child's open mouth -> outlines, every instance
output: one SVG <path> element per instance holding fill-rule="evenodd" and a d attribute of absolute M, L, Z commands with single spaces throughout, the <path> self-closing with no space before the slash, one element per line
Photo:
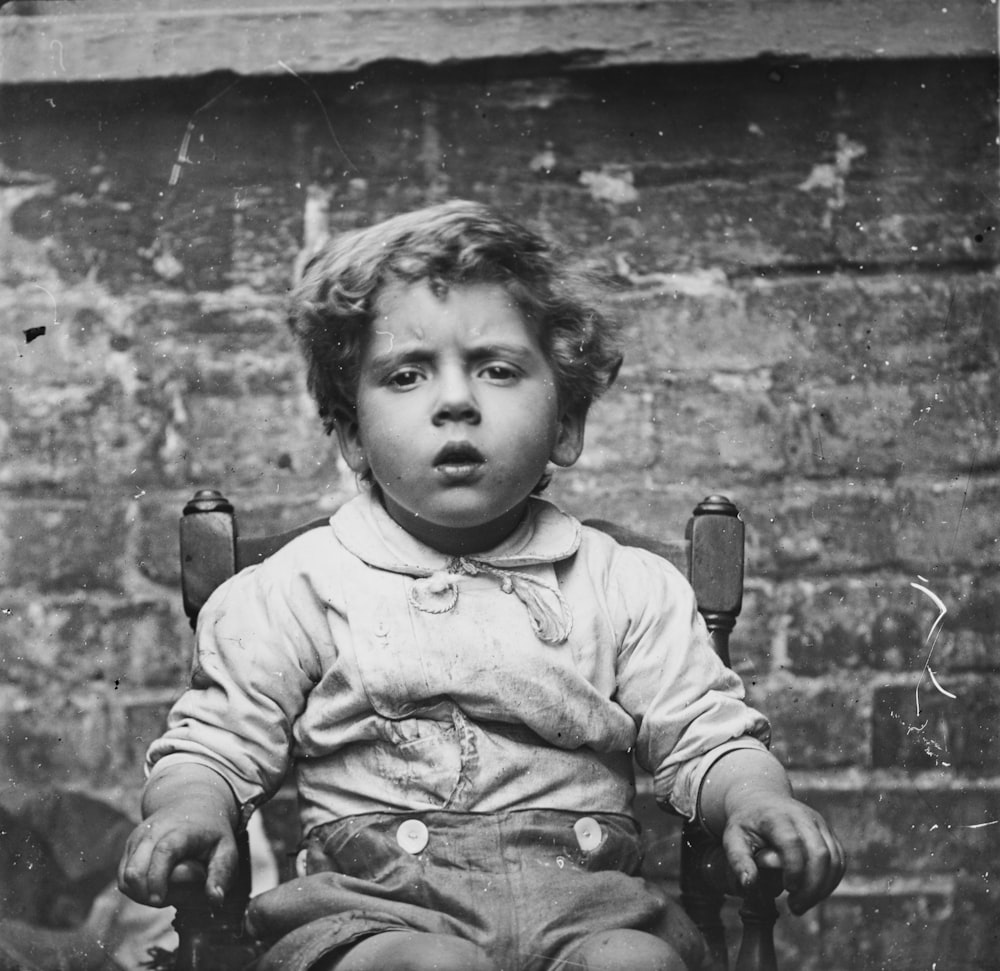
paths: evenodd
<path fill-rule="evenodd" d="M 485 457 L 471 444 L 463 442 L 446 444 L 437 454 L 434 459 L 433 464 L 436 471 L 448 479 L 457 481 L 469 479 L 478 475 L 486 461 Z"/>

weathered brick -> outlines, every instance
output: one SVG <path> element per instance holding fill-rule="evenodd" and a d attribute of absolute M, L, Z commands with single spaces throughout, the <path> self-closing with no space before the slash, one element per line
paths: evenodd
<path fill-rule="evenodd" d="M 689 429 L 680 440 L 692 465 L 728 458 L 717 441 L 739 443 L 731 463 L 762 474 L 820 476 L 895 477 L 910 470 L 939 475 L 992 463 L 1000 443 L 997 392 L 991 361 L 997 354 L 987 321 L 995 315 L 998 287 L 986 278 L 923 281 L 914 274 L 901 280 L 856 280 L 837 273 L 830 281 L 784 280 L 732 286 L 721 273 L 675 274 L 676 292 L 669 292 L 669 276 L 664 274 L 664 292 L 626 294 L 617 301 L 627 323 L 628 349 L 623 380 L 656 386 L 658 376 L 672 392 L 669 401 L 684 401 L 665 418 L 668 429 Z M 887 310 L 890 321 L 883 328 L 867 314 L 882 303 L 891 308 L 899 297 L 904 310 Z M 828 319 L 814 322 L 822 307 Z M 702 372 L 710 367 L 714 375 L 707 381 Z M 755 336 L 748 349 L 745 334 Z"/>
<path fill-rule="evenodd" d="M 649 379 L 676 372 L 714 373 L 718 371 L 742 373 L 770 367 L 795 352 L 799 337 L 788 321 L 760 314 L 751 322 L 747 309 L 747 286 L 740 281 L 731 281 L 719 268 L 684 273 L 662 274 L 647 285 L 625 290 L 609 301 L 609 310 L 622 322 L 625 347 L 624 380 L 634 374 Z"/>
<path fill-rule="evenodd" d="M 179 609 L 172 609 L 168 603 L 153 601 L 111 601 L 107 599 L 20 598 L 15 594 L 6 599 L 0 621 L 0 664 L 5 682 L 29 694 L 42 693 L 54 683 L 105 685 L 124 692 L 135 688 L 177 685 L 188 675 L 190 649 L 179 623 Z"/>
<path fill-rule="evenodd" d="M 0 708 L 0 736 L 7 742 L 0 750 L 0 777 L 31 786 L 97 786 L 111 782 L 109 773 L 115 760 L 111 713 L 104 693 L 95 693 L 85 700 L 63 696 L 60 686 L 56 683 L 43 694 L 35 694 L 29 702 Z"/>
<path fill-rule="evenodd" d="M 135 527 L 136 539 L 134 548 L 135 566 L 143 577 L 170 589 L 179 598 L 180 594 L 179 521 L 185 502 L 192 496 L 194 489 L 174 492 L 155 492 L 145 496 L 137 506 Z"/>
<path fill-rule="evenodd" d="M 152 458 L 149 431 L 159 423 L 159 417 L 135 402 L 113 378 L 88 384 L 61 386 L 34 386 L 17 389 L 9 395 L 9 407 L 17 419 L 8 425 L 1 455 L 0 484 L 9 488 L 66 489 L 73 492 L 101 483 L 128 488 L 128 480 Z"/>
<path fill-rule="evenodd" d="M 835 487 L 825 488 L 800 481 L 786 493 L 778 485 L 765 492 L 756 489 L 742 490 L 743 515 L 748 524 L 748 546 L 755 568 L 766 575 L 793 576 L 818 570 L 823 573 L 869 570 L 897 563 L 893 523 L 887 514 L 894 496 L 879 482 L 838 483 Z"/>
<path fill-rule="evenodd" d="M 798 968 L 804 971 L 921 971 L 932 967 L 956 969 L 961 966 L 950 963 L 946 944 L 955 900 L 951 881 L 926 881 L 900 889 L 898 882 L 881 881 L 873 885 L 860 881 L 853 881 L 801 918 L 790 917 L 780 919 L 776 928 L 776 947 L 780 967 Z"/>
<path fill-rule="evenodd" d="M 897 490 L 892 507 L 887 511 L 893 518 L 892 525 L 899 557 L 903 562 L 911 564 L 918 574 L 931 575 L 937 563 L 950 563 L 955 568 L 996 569 L 1000 540 L 996 528 L 996 511 L 1000 495 L 1000 484 L 991 476 L 978 476 L 976 466 L 972 463 L 964 473 L 950 476 L 947 481 L 934 483 L 929 487 L 914 483 Z"/>
<path fill-rule="evenodd" d="M 10 329 L 6 329 L 0 341 L 10 365 L 8 386 L 0 390 L 0 401 L 8 418 L 0 431 L 0 486 L 36 491 L 54 487 L 71 493 L 85 491 L 96 483 L 122 486 L 144 476 L 146 464 L 155 459 L 155 444 L 166 401 L 140 368 L 132 352 L 133 341 L 126 323 L 127 303 L 113 301 L 97 287 L 88 285 L 47 293 L 0 290 L 0 313 L 9 312 Z M 60 319 L 47 325 L 44 334 L 27 344 L 22 332 L 55 311 Z M 55 310 L 42 302 L 55 299 Z"/>
<path fill-rule="evenodd" d="M 978 375 L 961 381 L 961 404 L 948 404 L 948 409 L 962 408 L 963 416 L 925 413 L 936 408 L 924 403 L 948 400 L 951 389 L 940 383 L 925 386 L 866 383 L 818 386 L 803 384 L 792 391 L 779 389 L 769 371 L 712 374 L 709 378 L 665 370 L 657 379 L 624 379 L 626 387 L 654 395 L 662 459 L 683 450 L 684 464 L 694 474 L 729 468 L 745 477 L 793 476 L 811 478 L 895 479 L 913 469 L 924 475 L 964 475 L 979 462 L 989 466 L 1000 453 L 1000 434 L 991 416 L 995 411 L 992 375 Z M 623 391 L 614 388 L 602 404 L 613 404 Z"/>
<path fill-rule="evenodd" d="M 647 469 L 656 463 L 661 453 L 660 429 L 656 421 L 656 410 L 655 394 L 650 391 L 624 389 L 600 401 L 593 409 L 587 424 L 585 449 L 578 464 L 582 472 L 613 470 L 626 473 Z"/>
<path fill-rule="evenodd" d="M 0 311 L 4 324 L 0 334 L 0 352 L 7 363 L 6 374 L 13 384 L 64 386 L 68 384 L 96 381 L 123 373 L 123 359 L 115 357 L 118 337 L 123 333 L 128 302 L 111 300 L 102 287 L 92 285 L 70 286 L 53 284 L 53 290 L 46 286 L 22 284 L 16 287 L 0 287 Z M 28 342 L 26 331 L 44 327 L 44 333 Z"/>
<path fill-rule="evenodd" d="M 966 425 L 946 420 L 923 421 L 926 402 L 949 392 L 939 384 L 920 387 L 866 381 L 829 387 L 803 385 L 790 395 L 774 392 L 777 448 L 784 458 L 784 472 L 811 478 L 818 477 L 895 478 L 909 470 L 918 470 L 923 474 L 945 474 L 957 470 L 965 472 L 983 447 L 988 460 L 992 455 L 995 429 L 974 421 Z M 982 382 L 965 383 L 970 393 L 976 394 L 975 384 L 980 384 L 982 395 L 992 397 L 991 380 L 983 376 Z"/>
<path fill-rule="evenodd" d="M 792 678 L 781 674 L 752 678 L 748 684 L 748 695 L 751 702 L 767 714 L 772 724 L 774 753 L 789 768 L 853 766 L 865 767 L 868 761 L 869 739 L 867 728 L 871 708 L 869 680 L 854 673 L 846 673 L 840 677 L 821 679 Z"/>
<path fill-rule="evenodd" d="M 122 591 L 125 575 L 130 495 L 107 496 L 99 493 L 93 500 L 57 498 L 33 500 L 0 496 L 0 576 L 4 588 L 27 586 L 44 591 Z"/>
<path fill-rule="evenodd" d="M 986 626 L 992 614 L 997 579 L 988 575 L 938 576 L 931 580 L 915 575 L 882 573 L 863 578 L 846 577 L 830 580 L 787 582 L 762 607 L 770 614 L 765 622 L 772 635 L 780 626 L 786 643 L 788 662 L 794 672 L 807 675 L 835 673 L 846 668 L 865 667 L 900 672 L 920 670 L 932 654 L 935 670 L 996 670 L 1000 663 L 995 650 L 994 628 Z M 940 598 L 947 611 L 940 627 L 928 641 L 940 610 L 927 591 Z"/>
<path fill-rule="evenodd" d="M 999 786 L 996 779 L 971 779 L 952 768 L 926 773 L 904 773 L 894 769 L 863 776 L 852 770 L 832 774 L 821 770 L 792 773 L 796 796 L 823 814 L 840 837 L 848 856 L 851 874 L 872 878 L 885 878 L 897 874 L 908 878 L 937 874 L 945 875 L 960 872 L 987 874 L 1000 851 L 1000 828 L 996 809 Z"/>
<path fill-rule="evenodd" d="M 677 482 L 664 476 L 646 475 L 637 481 L 633 479 L 623 481 L 612 473 L 605 475 L 584 474 L 577 469 L 557 470 L 546 494 L 580 519 L 594 518 L 611 520 L 637 531 L 674 538 L 683 537 L 687 523 L 697 503 L 712 493 L 734 493 L 725 481 L 717 480 L 713 483 L 691 481 Z"/>
<path fill-rule="evenodd" d="M 275 379 L 287 380 L 299 366 L 284 320 L 283 292 L 255 291 L 242 287 L 219 293 L 181 294 L 165 289 L 145 294 L 141 302 L 136 302 L 127 319 L 127 325 L 134 339 L 135 351 L 146 368 L 171 368 L 190 380 L 193 388 L 207 382 L 210 388 L 212 379 L 241 380 L 243 390 L 256 391 L 272 385 Z"/>
<path fill-rule="evenodd" d="M 872 716 L 872 764 L 877 768 L 894 766 L 909 769 L 926 769 L 939 766 L 952 767 L 969 774 L 1000 773 L 1000 752 L 997 741 L 1000 736 L 1000 703 L 996 676 L 979 674 L 949 676 L 939 690 L 928 673 L 922 673 L 908 683 L 875 688 Z"/>
<path fill-rule="evenodd" d="M 664 390 L 654 397 L 657 404 L 655 417 L 660 445 L 657 465 L 669 467 L 678 456 L 686 472 L 694 476 L 728 476 L 770 478 L 788 471 L 780 440 L 779 416 L 768 393 L 766 375 L 719 375 L 704 381 L 666 380 Z"/>
<path fill-rule="evenodd" d="M 186 422 L 178 430 L 177 452 L 183 457 L 185 480 L 190 483 L 223 482 L 254 486 L 264 492 L 278 492 L 298 478 L 327 482 L 340 480 L 344 473 L 339 463 L 336 442 L 324 436 L 321 426 L 315 418 L 311 400 L 298 396 L 260 395 L 235 398 L 199 394 L 189 396 L 185 402 Z"/>
<path fill-rule="evenodd" d="M 745 304 L 750 333 L 785 333 L 787 356 L 773 356 L 772 363 L 779 367 L 777 381 L 784 391 L 802 385 L 850 379 L 880 382 L 933 382 L 943 378 L 955 378 L 994 367 L 1000 350 L 996 329 L 990 325 L 997 315 L 1000 287 L 992 274 L 923 275 L 910 271 L 868 275 L 838 272 L 754 280 L 746 288 Z"/>
<path fill-rule="evenodd" d="M 55 146 L 43 121 L 12 101 L 7 122 L 26 129 L 6 150 L 5 163 L 53 179 L 51 198 L 30 200 L 15 213 L 14 231 L 31 239 L 53 238 L 51 261 L 67 280 L 97 277 L 117 292 L 159 279 L 193 289 L 221 289 L 241 282 L 284 288 L 297 241 L 306 184 L 318 175 L 339 188 L 363 177 L 372 195 L 364 207 L 349 202 L 350 219 L 379 217 L 382 197 L 405 209 L 438 193 L 482 195 L 491 182 L 494 201 L 558 225 L 570 239 L 604 258 L 626 251 L 640 269 L 659 267 L 793 265 L 797 263 L 966 260 L 983 215 L 977 194 L 989 192 L 988 167 L 977 164 L 990 137 L 989 67 L 958 73 L 933 63 L 911 68 L 907 77 L 927 85 L 907 121 L 913 132 L 905 151 L 879 120 L 894 94 L 880 64 L 846 68 L 802 64 L 795 83 L 813 110 L 798 112 L 763 72 L 734 66 L 715 72 L 677 68 L 565 78 L 560 86 L 536 84 L 541 97 L 526 97 L 525 81 L 441 72 L 407 77 L 405 99 L 389 84 L 346 89 L 339 79 L 316 80 L 315 93 L 328 100 L 327 114 L 305 97 L 299 79 L 245 80 L 195 121 L 198 140 L 176 186 L 166 185 L 161 159 L 174 157 L 194 108 L 217 92 L 195 82 L 178 85 L 174 102 L 139 85 L 126 106 L 103 112 L 104 140 L 117 149 L 98 155 L 83 134 L 102 105 L 92 95 L 73 112 L 74 91 L 66 90 L 63 137 Z M 638 197 L 623 205 L 579 184 L 585 172 L 629 178 Z M 933 167 L 944 183 L 936 194 L 920 190 L 928 158 L 913 145 L 933 145 Z M 680 95 L 679 81 L 697 82 L 703 99 L 724 91 L 706 116 L 701 99 Z M 838 138 L 862 151 L 844 171 L 835 169 Z M 556 161 L 548 174 L 531 167 L 548 143 Z M 975 257 L 995 257 L 993 238 L 984 236 Z M 330 138 L 329 111 L 337 118 L 336 139 Z M 818 167 L 825 177 L 806 187 Z M 873 178 L 886 189 L 868 190 Z"/>
<path fill-rule="evenodd" d="M 879 480 L 841 480 L 827 487 L 803 481 L 760 488 L 750 484 L 731 490 L 739 497 L 748 525 L 748 546 L 756 569 L 765 575 L 794 576 L 819 572 L 826 574 L 868 573 L 874 570 L 902 566 L 915 575 L 932 575 L 936 564 L 950 564 L 953 569 L 993 569 L 997 559 L 998 540 L 994 526 L 997 488 L 992 477 L 978 477 L 950 476 L 946 482 L 909 479 L 890 484 Z"/>
<path fill-rule="evenodd" d="M 729 648 L 732 666 L 741 676 L 747 684 L 752 686 L 755 681 L 786 665 L 786 654 L 780 642 L 783 629 L 782 614 L 775 602 L 775 590 L 771 582 L 759 579 L 745 579 L 742 609 L 730 638 Z"/>
<path fill-rule="evenodd" d="M 144 779 L 143 769 L 146 752 L 150 744 L 164 732 L 169 707 L 185 685 L 180 685 L 172 691 L 152 692 L 130 692 L 116 699 L 111 707 L 113 750 L 109 778 L 128 786 L 140 787 Z"/>
<path fill-rule="evenodd" d="M 939 965 L 942 971 L 965 969 L 976 969 L 986 971 L 995 963 L 1000 943 L 1000 929 L 996 921 L 996 879 L 977 875 L 968 876 L 960 873 L 954 899 L 953 908 L 942 950 L 943 958 Z"/>

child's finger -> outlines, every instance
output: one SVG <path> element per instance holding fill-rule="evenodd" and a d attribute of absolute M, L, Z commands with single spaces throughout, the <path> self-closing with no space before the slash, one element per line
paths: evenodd
<path fill-rule="evenodd" d="M 188 855 L 184 840 L 174 837 L 170 834 L 157 840 L 150 854 L 146 878 L 149 903 L 154 906 L 161 906 L 166 899 L 170 876 L 176 865 Z"/>
<path fill-rule="evenodd" d="M 817 826 L 808 828 L 801 835 L 803 851 L 801 868 L 791 870 L 786 881 L 789 892 L 789 907 L 793 913 L 801 914 L 827 896 L 839 882 L 845 867 L 844 853 L 835 837 L 824 827 Z"/>
<path fill-rule="evenodd" d="M 234 878 L 238 863 L 238 853 L 235 842 L 230 839 L 223 839 L 217 844 L 208 860 L 207 874 L 205 886 L 207 895 L 217 903 L 221 903 Z"/>
<path fill-rule="evenodd" d="M 846 855 L 838 839 L 827 829 L 821 827 L 820 832 L 823 843 L 823 850 L 818 851 L 810 861 L 813 872 L 805 885 L 801 897 L 789 898 L 790 908 L 799 908 L 796 912 L 800 913 L 827 897 L 838 885 L 846 869 Z"/>
<path fill-rule="evenodd" d="M 127 848 L 119 863 L 117 877 L 119 889 L 131 898 L 141 903 L 145 903 L 144 876 L 145 864 L 139 859 L 139 846 L 134 849 Z"/>
<path fill-rule="evenodd" d="M 755 858 L 757 864 L 759 868 L 781 869 L 782 863 L 780 855 L 774 848 L 766 847 L 756 853 Z"/>
<path fill-rule="evenodd" d="M 121 890 L 137 902 L 157 906 L 163 901 L 157 899 L 150 880 L 154 855 L 158 844 L 152 833 L 152 827 L 148 824 L 142 824 L 129 839 L 119 867 L 118 879 Z"/>
<path fill-rule="evenodd" d="M 747 832 L 740 827 L 727 827 L 722 840 L 724 849 L 729 866 L 734 872 L 741 887 L 746 888 L 750 887 L 758 877 L 758 869 L 755 853 L 759 846 L 755 846 Z"/>

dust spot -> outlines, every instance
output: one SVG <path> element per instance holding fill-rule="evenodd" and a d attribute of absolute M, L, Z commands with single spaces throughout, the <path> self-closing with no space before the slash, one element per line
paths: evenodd
<path fill-rule="evenodd" d="M 634 184 L 634 176 L 629 168 L 618 165 L 604 165 L 597 171 L 584 171 L 580 173 L 579 180 L 580 184 L 588 188 L 592 197 L 597 201 L 607 202 L 613 205 L 621 205 L 637 201 L 639 196 Z"/>
<path fill-rule="evenodd" d="M 818 191 L 827 193 L 826 210 L 822 223 L 824 229 L 831 229 L 834 213 L 844 209 L 847 201 L 846 183 L 854 162 L 867 153 L 867 149 L 863 144 L 854 141 L 842 132 L 836 135 L 836 146 L 833 163 L 823 163 L 815 165 L 807 178 L 796 187 L 801 191 L 806 192 Z"/>

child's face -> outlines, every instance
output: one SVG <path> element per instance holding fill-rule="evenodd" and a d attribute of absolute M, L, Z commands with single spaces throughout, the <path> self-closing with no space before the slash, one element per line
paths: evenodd
<path fill-rule="evenodd" d="M 338 437 L 345 460 L 356 473 L 371 470 L 390 515 L 417 538 L 447 554 L 471 553 L 493 547 L 518 524 L 529 496 L 550 461 L 567 467 L 577 460 L 583 443 L 584 416 L 560 411 L 555 376 L 533 331 L 501 285 L 475 284 L 454 287 L 438 298 L 423 280 L 414 284 L 390 284 L 379 297 L 370 340 L 363 356 L 355 422 L 338 424 Z"/>

